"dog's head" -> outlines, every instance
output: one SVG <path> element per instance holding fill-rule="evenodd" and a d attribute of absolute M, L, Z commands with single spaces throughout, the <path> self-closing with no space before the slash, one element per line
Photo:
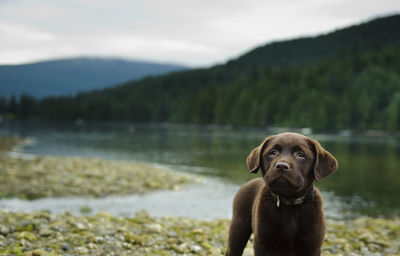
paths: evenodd
<path fill-rule="evenodd" d="M 314 180 L 318 181 L 320 179 L 330 175 L 336 171 L 338 164 L 335 158 L 328 152 L 316 141 L 308 137 L 295 133 L 283 133 L 268 137 L 257 147 L 251 152 L 247 159 L 247 164 L 251 173 L 256 173 L 261 167 L 264 179 L 268 185 L 269 189 L 276 194 L 288 197 L 296 197 L 310 188 Z"/>

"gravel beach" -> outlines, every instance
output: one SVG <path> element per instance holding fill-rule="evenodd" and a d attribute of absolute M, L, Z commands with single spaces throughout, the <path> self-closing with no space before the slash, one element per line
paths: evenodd
<path fill-rule="evenodd" d="M 179 189 L 182 185 L 195 182 L 195 178 L 191 176 L 164 170 L 151 165 L 125 161 L 113 161 L 94 158 L 66 157 L 34 156 L 25 156 L 14 151 L 10 152 L 18 145 L 24 141 L 20 139 L 0 136 L 0 198 L 7 198 L 16 197 L 29 200 L 47 197 L 83 196 L 98 197 L 102 197 L 114 195 L 141 194 L 156 190 L 160 190 Z"/>
<path fill-rule="evenodd" d="M 225 219 L 210 221 L 204 221 L 185 218 L 153 218 L 148 216 L 146 212 L 137 212 L 134 217 L 115 217 L 105 211 L 92 216 L 75 216 L 68 212 L 58 215 L 43 211 L 31 213 L 11 212 L 2 210 L 0 214 L 0 255 L 121 255 L 223 255 L 226 248 L 229 220 Z M 323 249 L 323 255 L 400 255 L 400 219 L 386 219 L 358 218 L 354 220 L 340 221 L 327 221 L 327 233 Z M 252 244 L 250 240 L 244 255 L 253 255 Z"/>

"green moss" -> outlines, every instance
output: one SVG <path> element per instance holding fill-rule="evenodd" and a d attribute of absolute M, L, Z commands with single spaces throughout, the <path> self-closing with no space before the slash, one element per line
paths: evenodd
<path fill-rule="evenodd" d="M 92 210 L 90 206 L 83 206 L 80 208 L 80 212 L 84 214 L 88 214 L 88 213 L 92 212 Z"/>

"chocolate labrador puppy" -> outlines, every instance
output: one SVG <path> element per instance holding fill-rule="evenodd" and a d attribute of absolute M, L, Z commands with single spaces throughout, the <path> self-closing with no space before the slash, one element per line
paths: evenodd
<path fill-rule="evenodd" d="M 267 138 L 251 152 L 247 159 L 247 164 L 251 173 L 256 173 L 260 168 L 264 177 L 251 180 L 240 188 L 234 199 L 233 216 L 230 228 L 228 246 L 226 256 L 241 255 L 251 234 L 254 233 L 254 251 L 256 256 L 267 255 L 302 255 L 307 256 L 320 255 L 325 231 L 325 223 L 320 192 L 314 187 L 313 183 L 335 172 L 338 166 L 337 160 L 315 140 L 296 133 L 282 133 Z"/>

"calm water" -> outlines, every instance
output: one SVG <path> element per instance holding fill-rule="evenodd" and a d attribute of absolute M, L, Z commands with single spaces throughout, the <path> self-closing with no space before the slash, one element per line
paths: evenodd
<path fill-rule="evenodd" d="M 69 125 L 48 125 L 28 123 L 0 124 L 0 132 L 30 137 L 36 142 L 26 147 L 23 152 L 34 154 L 48 155 L 102 157 L 108 159 L 121 159 L 155 163 L 171 167 L 180 171 L 199 173 L 208 177 L 214 177 L 211 182 L 220 181 L 229 195 L 220 201 L 226 201 L 230 212 L 231 198 L 239 185 L 256 176 L 249 174 L 245 162 L 248 153 L 263 140 L 265 136 L 269 135 L 267 131 L 258 129 L 235 129 L 220 127 L 208 127 L 165 125 L 115 125 L 111 126 L 97 125 L 85 125 L 81 126 Z M 387 216 L 400 215 L 400 145 L 398 139 L 391 137 L 371 137 L 330 135 L 316 134 L 311 136 L 320 141 L 324 148 L 331 152 L 337 159 L 339 163 L 339 170 L 333 175 L 317 183 L 318 188 L 324 192 L 326 204 L 332 209 L 328 209 L 344 216 L 364 215 L 377 216 Z M 192 188 L 187 191 L 185 197 L 193 196 L 197 193 L 202 193 L 207 190 L 207 184 L 203 184 L 203 188 Z M 136 204 L 141 204 L 139 199 L 135 199 Z M 171 201 L 176 201 L 171 193 Z M 220 191 L 211 193 L 225 193 Z M 146 203 L 142 201 L 144 209 Z M 219 203 L 215 201 L 216 208 Z"/>

